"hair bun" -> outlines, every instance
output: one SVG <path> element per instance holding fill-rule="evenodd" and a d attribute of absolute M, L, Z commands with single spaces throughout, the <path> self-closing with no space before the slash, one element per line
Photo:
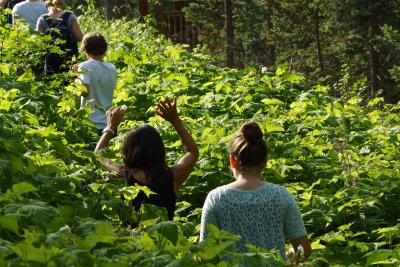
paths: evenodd
<path fill-rule="evenodd" d="M 253 144 L 257 143 L 258 141 L 263 140 L 263 134 L 259 126 L 256 122 L 252 121 L 245 123 L 241 128 L 241 133 L 242 133 L 244 138 L 248 143 Z"/>

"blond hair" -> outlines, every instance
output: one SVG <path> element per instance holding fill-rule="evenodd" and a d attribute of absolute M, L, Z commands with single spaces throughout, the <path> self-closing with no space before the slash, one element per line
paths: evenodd
<path fill-rule="evenodd" d="M 49 8 L 52 7 L 59 8 L 64 4 L 64 0 L 48 0 L 45 2 L 46 4 Z"/>

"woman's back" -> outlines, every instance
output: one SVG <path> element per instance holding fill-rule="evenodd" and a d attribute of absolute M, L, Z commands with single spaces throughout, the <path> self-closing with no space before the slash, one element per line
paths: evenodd
<path fill-rule="evenodd" d="M 205 202 L 203 209 L 203 218 L 201 228 L 201 235 L 200 240 L 204 240 L 207 232 L 206 225 L 211 223 L 215 225 L 219 228 L 241 237 L 241 239 L 233 246 L 242 251 L 246 250 L 245 244 L 251 244 L 268 249 L 276 248 L 280 250 L 283 257 L 285 255 L 284 244 L 285 236 L 291 240 L 306 234 L 301 215 L 295 200 L 285 188 L 271 183 L 267 183 L 253 190 L 243 190 L 234 188 L 229 185 L 219 187 L 210 192 Z"/>
<path fill-rule="evenodd" d="M 129 169 L 125 169 L 127 180 L 128 185 L 132 186 L 137 184 L 141 186 L 146 186 L 155 193 L 148 197 L 141 190 L 132 203 L 136 210 L 139 210 L 142 204 L 145 203 L 163 207 L 167 210 L 169 220 L 173 220 L 177 196 L 174 191 L 173 182 L 173 173 L 169 167 L 165 172 L 165 176 L 156 180 L 152 179 L 149 184 L 146 184 L 141 182 L 133 176 Z"/>
<path fill-rule="evenodd" d="M 137 210 L 142 203 L 148 203 L 167 208 L 169 220 L 173 219 L 176 201 L 180 186 L 189 176 L 198 158 L 199 154 L 198 148 L 193 138 L 187 130 L 181 120 L 177 112 L 177 101 L 175 96 L 172 104 L 168 98 L 157 103 L 157 108 L 156 113 L 167 121 L 171 123 L 179 137 L 185 150 L 185 154 L 172 166 L 168 168 L 165 157 L 166 156 L 164 144 L 158 131 L 149 125 L 141 125 L 134 128 L 130 132 L 126 137 L 123 146 L 122 144 L 123 165 L 115 163 L 105 157 L 101 157 L 100 162 L 110 170 L 115 171 L 122 177 L 127 179 L 130 185 L 137 184 L 149 187 L 154 192 L 158 193 L 158 195 L 151 195 L 148 199 L 142 192 L 132 203 Z M 102 136 L 96 146 L 95 151 L 96 152 L 108 146 L 111 138 L 115 133 L 122 120 L 125 109 L 113 107 L 107 111 L 107 126 L 102 132 Z"/>
<path fill-rule="evenodd" d="M 249 121 L 242 125 L 239 133 L 232 138 L 229 149 L 229 160 L 232 173 L 235 178 L 234 182 L 211 191 L 207 197 L 203 207 L 200 236 L 201 241 L 207 237 L 207 225 L 212 224 L 235 235 L 239 235 L 241 239 L 232 246 L 246 252 L 245 244 L 249 244 L 268 249 L 278 249 L 285 259 L 285 236 L 291 241 L 294 251 L 301 245 L 304 249 L 304 257 L 307 258 L 311 253 L 311 248 L 298 206 L 288 191 L 283 187 L 265 182 L 262 178 L 262 172 L 266 166 L 268 155 L 268 148 L 259 125 L 255 122 Z"/>

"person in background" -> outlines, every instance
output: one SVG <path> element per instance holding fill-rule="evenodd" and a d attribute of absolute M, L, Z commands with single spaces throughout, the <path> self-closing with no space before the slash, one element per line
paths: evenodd
<path fill-rule="evenodd" d="M 141 191 L 133 201 L 132 204 L 136 210 L 140 209 L 142 203 L 146 203 L 155 205 L 166 208 L 169 220 L 173 219 L 177 197 L 180 187 L 188 178 L 199 156 L 199 150 L 194 140 L 182 122 L 177 112 L 177 101 L 175 97 L 172 104 L 167 97 L 164 101 L 160 101 L 157 105 L 157 114 L 172 124 L 180 139 L 185 152 L 178 162 L 171 167 L 167 165 L 165 147 L 160 135 L 156 129 L 146 124 L 138 126 L 131 130 L 126 137 L 122 146 L 123 164 L 118 164 L 107 158 L 103 157 L 100 159 L 102 164 L 110 170 L 118 173 L 119 177 L 126 178 L 129 185 L 136 185 L 146 186 L 157 194 L 152 194 L 148 197 Z M 95 152 L 98 152 L 102 149 L 108 146 L 110 140 L 113 136 L 122 120 L 124 112 L 121 108 L 112 107 L 107 112 L 107 126 L 96 146 Z"/>
<path fill-rule="evenodd" d="M 75 15 L 71 12 L 64 11 L 62 8 L 64 0 L 49 0 L 45 2 L 49 12 L 39 17 L 36 24 L 36 28 L 39 32 L 51 35 L 54 45 L 57 45 L 63 53 L 47 52 L 45 59 L 44 74 L 51 73 L 59 73 L 68 72 L 73 64 L 74 56 L 75 58 L 79 55 L 78 42 L 82 41 L 83 35 Z M 62 38 L 63 42 L 55 41 Z"/>
<path fill-rule="evenodd" d="M 268 151 L 267 145 L 263 138 L 263 134 L 258 124 L 254 122 L 247 122 L 241 128 L 240 133 L 233 138 L 230 145 L 230 166 L 236 181 L 213 190 L 208 194 L 203 207 L 201 221 L 200 241 L 205 240 L 208 234 L 207 224 L 212 224 L 235 235 L 241 236 L 239 240 L 233 246 L 242 251 L 246 251 L 245 244 L 250 244 L 267 249 L 276 249 L 280 251 L 283 258 L 285 258 L 285 235 L 291 242 L 296 253 L 301 245 L 304 252 L 304 258 L 308 258 L 311 253 L 311 248 L 299 209 L 295 200 L 285 188 L 262 180 L 261 173 L 266 166 Z"/>
<path fill-rule="evenodd" d="M 45 3 L 37 0 L 26 0 L 15 5 L 12 10 L 12 19 L 13 17 L 12 23 L 15 24 L 17 19 L 19 19 L 28 24 L 33 29 L 35 29 L 38 18 L 42 15 L 47 13 L 49 11 L 48 10 Z"/>
<path fill-rule="evenodd" d="M 110 108 L 111 106 L 117 81 L 117 71 L 115 65 L 109 62 L 104 61 L 104 57 L 107 50 L 107 43 L 103 35 L 97 32 L 93 32 L 85 35 L 82 41 L 81 50 L 86 53 L 87 60 L 78 65 L 79 79 L 84 86 L 86 87 L 87 91 L 82 93 L 81 98 L 81 107 L 88 105 L 91 107 L 92 111 L 90 115 L 89 120 L 95 124 L 98 130 L 99 135 L 102 135 L 107 125 L 106 110 Z"/>
<path fill-rule="evenodd" d="M 78 22 L 77 17 L 71 12 L 67 12 L 63 10 L 64 0 L 47 0 L 46 5 L 48 10 L 44 13 L 53 20 L 59 20 L 64 18 L 65 14 L 69 14 L 66 23 L 68 28 L 74 37 L 77 42 L 82 42 L 83 34 Z M 45 33 L 49 26 L 46 20 L 46 16 L 42 16 L 35 21 L 35 25 L 36 29 L 40 32 Z"/>
<path fill-rule="evenodd" d="M 0 8 L 5 9 L 9 8 L 12 12 L 13 7 L 17 4 L 24 1 L 25 0 L 0 0 Z M 13 20 L 12 18 L 12 14 L 7 14 L 8 22 L 10 24 L 12 24 Z"/>

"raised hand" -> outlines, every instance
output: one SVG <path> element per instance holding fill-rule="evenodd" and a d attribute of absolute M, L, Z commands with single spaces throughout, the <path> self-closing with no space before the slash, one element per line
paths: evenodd
<path fill-rule="evenodd" d="M 163 118 L 171 123 L 176 122 L 174 121 L 179 120 L 179 116 L 177 112 L 177 100 L 175 96 L 172 105 L 168 97 L 163 101 L 159 101 L 157 104 L 158 109 L 156 111 L 157 114 Z"/>
<path fill-rule="evenodd" d="M 124 110 L 123 107 L 112 107 L 106 112 L 107 120 L 107 126 L 115 131 L 116 131 L 120 123 L 122 122 L 124 114 Z"/>
<path fill-rule="evenodd" d="M 178 134 L 185 150 L 185 154 L 181 157 L 175 165 L 171 167 L 174 174 L 174 191 L 176 195 L 179 193 L 179 189 L 185 180 L 189 177 L 190 173 L 193 169 L 196 162 L 199 156 L 199 151 L 197 146 L 193 138 L 184 125 L 179 116 L 177 112 L 177 100 L 175 96 L 172 105 L 170 101 L 167 97 L 164 101 L 157 102 L 158 109 L 156 111 L 157 114 L 172 124 L 172 125 Z"/>

